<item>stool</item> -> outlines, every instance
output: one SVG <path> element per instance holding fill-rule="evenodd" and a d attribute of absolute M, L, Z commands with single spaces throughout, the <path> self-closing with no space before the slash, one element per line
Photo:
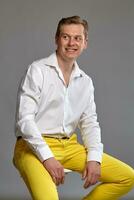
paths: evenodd
<path fill-rule="evenodd" d="M 66 174 L 73 172 L 72 170 L 64 168 L 65 175 Z"/>

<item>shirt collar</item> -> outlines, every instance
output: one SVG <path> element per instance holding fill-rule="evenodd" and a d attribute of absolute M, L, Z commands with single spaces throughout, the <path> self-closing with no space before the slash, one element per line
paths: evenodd
<path fill-rule="evenodd" d="M 49 66 L 54 67 L 58 72 L 59 74 L 61 71 L 59 67 L 57 59 L 56 52 L 54 52 L 54 53 L 49 56 L 49 57 L 44 60 L 44 64 L 48 65 Z M 81 77 L 82 77 L 82 72 L 79 67 L 76 61 L 74 63 L 74 68 L 72 72 L 72 78 Z"/>

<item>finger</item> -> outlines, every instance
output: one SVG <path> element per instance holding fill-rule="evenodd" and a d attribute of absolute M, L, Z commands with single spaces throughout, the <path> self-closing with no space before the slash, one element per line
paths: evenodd
<path fill-rule="evenodd" d="M 97 183 L 97 176 L 96 175 L 92 175 L 90 181 L 90 185 L 93 185 Z"/>
<path fill-rule="evenodd" d="M 61 178 L 58 174 L 55 178 L 56 178 L 56 185 L 58 186 L 61 182 Z"/>
<path fill-rule="evenodd" d="M 95 184 L 99 181 L 100 177 L 100 174 L 95 174 L 92 176 L 91 183 Z"/>
<path fill-rule="evenodd" d="M 65 175 L 64 174 L 64 170 L 63 169 L 59 169 L 58 171 L 57 169 L 56 177 L 57 185 L 62 184 L 64 183 L 64 179 Z"/>
<path fill-rule="evenodd" d="M 97 180 L 96 176 L 94 174 L 90 174 L 88 173 L 84 186 L 84 188 L 87 188 L 92 185 L 96 184 Z"/>
<path fill-rule="evenodd" d="M 55 177 L 53 176 L 52 178 L 53 182 L 57 185 L 57 182 Z"/>
<path fill-rule="evenodd" d="M 89 174 L 88 173 L 85 179 L 85 182 L 83 187 L 86 188 L 88 188 L 91 184 L 91 175 Z"/>
<path fill-rule="evenodd" d="M 89 179 L 89 176 L 86 180 L 85 185 L 84 183 L 84 188 L 88 188 L 89 186 L 94 185 L 98 182 L 98 176 L 94 175 L 91 175 Z"/>
<path fill-rule="evenodd" d="M 62 170 L 61 175 L 61 184 L 64 184 L 65 179 L 65 175 L 64 170 Z"/>
<path fill-rule="evenodd" d="M 85 179 L 87 175 L 87 171 L 86 168 L 82 174 L 82 180 L 86 180 Z"/>
<path fill-rule="evenodd" d="M 85 182 L 83 187 L 86 189 L 87 188 L 91 185 L 89 180 L 87 179 Z"/>
<path fill-rule="evenodd" d="M 52 171 L 51 174 L 51 178 L 52 176 L 53 182 L 57 185 L 59 185 L 59 180 L 57 172 Z"/>

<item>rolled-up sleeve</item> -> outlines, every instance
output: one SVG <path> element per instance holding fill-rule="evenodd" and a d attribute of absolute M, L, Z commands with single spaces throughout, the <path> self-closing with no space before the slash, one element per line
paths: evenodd
<path fill-rule="evenodd" d="M 79 128 L 80 128 L 83 141 L 84 144 L 87 149 L 88 152 L 87 157 L 87 161 L 96 161 L 101 163 L 102 159 L 103 149 L 103 145 L 101 142 L 101 130 L 99 124 L 97 120 L 96 107 L 94 100 L 94 89 L 93 84 L 91 79 L 89 79 L 89 84 L 87 87 L 88 98 L 87 101 L 85 108 L 85 110 L 82 114 L 79 123 Z"/>
<path fill-rule="evenodd" d="M 41 94 L 43 82 L 43 77 L 41 69 L 33 64 L 29 66 L 25 76 L 24 77 L 21 83 L 19 88 L 18 95 L 16 118 L 16 126 L 19 133 L 28 144 L 37 156 L 41 162 L 51 157 L 53 157 L 53 155 L 49 147 L 46 143 L 42 137 L 41 133 L 35 121 L 35 117 L 38 111 L 38 109 L 40 101 Z"/>

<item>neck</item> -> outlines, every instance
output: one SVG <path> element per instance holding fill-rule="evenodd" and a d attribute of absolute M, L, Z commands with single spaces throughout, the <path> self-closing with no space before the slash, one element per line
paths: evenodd
<path fill-rule="evenodd" d="M 61 57 L 63 56 L 60 56 L 57 52 L 57 58 L 59 66 L 63 73 L 64 75 L 64 73 L 67 74 L 71 74 L 72 71 L 74 66 L 74 60 L 72 59 L 69 60 L 68 58 L 68 60 Z"/>
<path fill-rule="evenodd" d="M 61 69 L 65 82 L 66 86 L 68 86 L 71 74 L 74 67 L 74 60 L 66 60 L 59 55 L 57 53 L 57 58 L 59 66 L 60 70 Z"/>

